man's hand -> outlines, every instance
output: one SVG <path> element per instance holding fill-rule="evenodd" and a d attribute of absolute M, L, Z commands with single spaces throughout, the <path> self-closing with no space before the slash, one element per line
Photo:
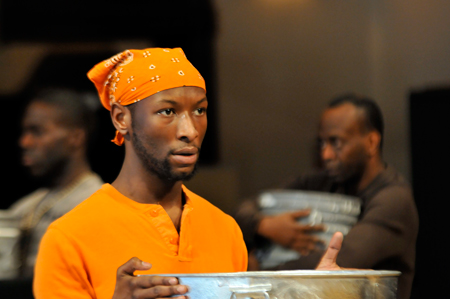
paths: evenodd
<path fill-rule="evenodd" d="M 284 213 L 272 216 L 267 216 L 262 219 L 257 229 L 257 233 L 271 240 L 276 243 L 288 248 L 290 248 L 299 252 L 303 255 L 307 255 L 316 248 L 317 245 L 324 242 L 317 237 L 309 234 L 311 232 L 324 230 L 322 225 L 303 225 L 298 223 L 296 219 L 308 216 L 310 212 L 309 210 L 300 210 L 298 211 Z"/>
<path fill-rule="evenodd" d="M 322 257 L 321 260 L 315 270 L 329 271 L 338 270 L 373 270 L 371 269 L 345 268 L 338 266 L 336 262 L 339 252 L 342 246 L 343 238 L 343 234 L 340 232 L 336 232 L 333 236 L 325 253 Z"/>
<path fill-rule="evenodd" d="M 178 294 L 181 295 L 185 294 L 188 290 L 186 286 L 180 285 L 179 286 L 177 278 L 173 277 L 143 276 L 134 276 L 134 271 L 139 270 L 147 270 L 151 268 L 151 264 L 144 262 L 137 258 L 134 257 L 118 268 L 116 283 L 114 294 L 112 299 L 127 299 L 134 298 L 138 299 L 142 298 L 163 298 Z M 186 296 L 180 296 L 174 298 L 186 299 Z"/>
<path fill-rule="evenodd" d="M 327 249 L 321 260 L 316 268 L 316 270 L 330 271 L 331 270 L 344 270 L 344 268 L 339 267 L 336 263 L 336 261 L 337 257 L 342 245 L 343 239 L 343 234 L 340 232 L 336 232 L 331 239 Z"/>

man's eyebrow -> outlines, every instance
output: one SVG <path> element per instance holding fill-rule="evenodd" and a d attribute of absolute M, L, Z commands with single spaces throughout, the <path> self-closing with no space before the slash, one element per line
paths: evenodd
<path fill-rule="evenodd" d="M 204 98 L 197 102 L 197 104 L 199 104 L 203 102 L 207 101 L 207 97 L 204 97 Z"/>
<path fill-rule="evenodd" d="M 176 101 L 168 99 L 162 99 L 158 102 L 168 103 L 173 105 L 177 105 L 180 104 Z M 198 101 L 197 104 L 199 104 L 208 100 L 207 99 L 205 96 L 204 98 Z"/>
<path fill-rule="evenodd" d="M 162 99 L 158 102 L 168 103 L 173 105 L 177 105 L 178 103 L 176 101 L 167 99 Z"/>

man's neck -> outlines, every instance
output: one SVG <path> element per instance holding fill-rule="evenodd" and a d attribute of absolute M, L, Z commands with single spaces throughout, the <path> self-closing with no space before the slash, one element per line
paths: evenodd
<path fill-rule="evenodd" d="M 183 196 L 182 187 L 182 181 L 171 182 L 165 181 L 154 175 L 149 173 L 143 169 L 131 171 L 124 166 L 116 179 L 112 184 L 112 186 L 125 196 L 139 203 L 153 204 L 157 204 L 161 205 L 169 216 L 178 232 L 180 229 L 181 221 L 181 217 L 183 209 L 183 204 L 182 200 Z"/>
<path fill-rule="evenodd" d="M 112 184 L 118 191 L 127 197 L 139 203 L 158 204 L 165 206 L 181 205 L 182 191 L 182 181 L 169 181 L 161 179 L 157 175 L 149 173 L 141 167 L 129 167 L 128 165 L 124 164 L 117 178 Z"/>
<path fill-rule="evenodd" d="M 136 155 L 133 146 L 125 142 L 126 149 L 125 152 L 125 159 L 120 172 L 116 179 L 111 185 L 122 194 L 130 199 L 140 203 L 153 204 L 158 204 L 162 206 L 169 216 L 177 229 L 179 229 L 181 221 L 181 215 L 183 210 L 182 199 L 182 181 L 164 180 L 157 175 L 151 172 L 144 166 L 142 160 Z"/>
<path fill-rule="evenodd" d="M 82 176 L 87 173 L 91 172 L 90 166 L 86 160 L 82 159 L 76 160 L 71 160 L 66 163 L 60 170 L 49 179 L 47 184 L 50 189 L 64 189 L 75 181 Z"/>
<path fill-rule="evenodd" d="M 357 193 L 359 193 L 363 191 L 386 167 L 384 162 L 379 158 L 373 160 L 368 163 L 364 172 L 357 186 Z"/>

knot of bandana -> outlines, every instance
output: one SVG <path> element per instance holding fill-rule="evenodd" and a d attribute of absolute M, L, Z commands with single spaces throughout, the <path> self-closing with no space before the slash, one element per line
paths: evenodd
<path fill-rule="evenodd" d="M 118 103 L 122 105 L 128 105 L 137 102 L 161 91 L 173 88 L 185 86 L 194 86 L 202 88 L 206 91 L 205 82 L 203 78 L 193 65 L 189 62 L 181 48 L 147 48 L 149 49 L 137 50 L 133 49 L 124 51 L 110 58 L 95 65 L 88 73 L 88 77 L 94 84 L 97 90 L 102 104 L 106 109 L 111 110 L 112 103 Z M 123 137 L 120 133 L 116 131 L 116 136 L 112 141 L 118 145 L 123 144 Z"/>

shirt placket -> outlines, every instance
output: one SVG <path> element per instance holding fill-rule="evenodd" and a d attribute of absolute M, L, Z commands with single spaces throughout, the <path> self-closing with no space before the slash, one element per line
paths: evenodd
<path fill-rule="evenodd" d="M 191 219 L 191 212 L 194 208 L 188 202 L 184 207 L 181 219 L 180 229 L 180 233 L 179 252 L 178 257 L 180 261 L 191 261 L 193 258 L 193 247 L 192 236 L 191 223 L 190 225 Z"/>
<path fill-rule="evenodd" d="M 152 206 L 147 213 L 150 215 L 149 219 L 151 223 L 156 229 L 160 234 L 164 242 L 168 248 L 171 254 L 175 256 L 178 255 L 179 247 L 179 236 L 177 231 L 172 221 L 162 206 L 158 205 L 152 205 Z"/>

